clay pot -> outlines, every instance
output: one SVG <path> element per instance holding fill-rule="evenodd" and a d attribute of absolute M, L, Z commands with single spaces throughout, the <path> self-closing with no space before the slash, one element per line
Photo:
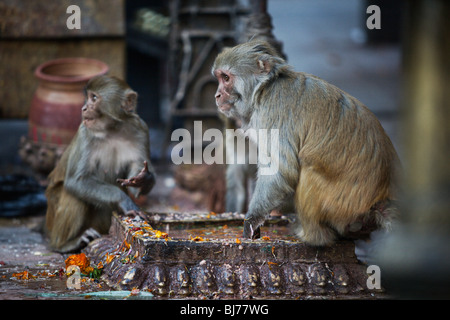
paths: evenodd
<path fill-rule="evenodd" d="M 76 132 L 81 122 L 81 108 L 84 103 L 84 88 L 90 78 L 107 73 L 109 69 L 105 63 L 97 60 L 85 58 L 65 58 L 49 61 L 37 67 L 35 71 L 35 75 L 40 82 L 33 96 L 29 116 L 29 130 L 28 134 L 31 141 L 61 145 L 68 145 Z"/>
<path fill-rule="evenodd" d="M 30 108 L 28 137 L 21 137 L 19 152 L 21 159 L 33 169 L 42 184 L 46 184 L 45 176 L 52 170 L 77 131 L 81 121 L 81 109 L 84 103 L 84 88 L 90 78 L 107 73 L 109 68 L 106 64 L 98 60 L 83 58 L 65 58 L 45 62 L 35 70 L 35 75 L 40 82 L 33 96 Z"/>

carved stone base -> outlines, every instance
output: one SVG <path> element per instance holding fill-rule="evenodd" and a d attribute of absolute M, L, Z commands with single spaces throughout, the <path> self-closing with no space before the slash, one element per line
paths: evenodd
<path fill-rule="evenodd" d="M 189 239 L 172 239 L 170 235 L 151 228 L 149 224 L 114 215 L 109 235 L 93 241 L 86 250 L 88 255 L 96 264 L 101 261 L 104 267 L 103 278 L 110 286 L 118 290 L 130 290 L 134 288 L 151 291 L 154 295 L 163 298 L 198 298 L 245 299 L 253 298 L 278 299 L 307 299 L 314 298 L 343 299 L 382 298 L 385 294 L 381 291 L 369 290 L 366 285 L 367 277 L 366 271 L 367 267 L 359 262 L 354 253 L 354 244 L 350 241 L 340 241 L 330 247 L 319 248 L 309 246 L 299 241 L 291 240 L 269 240 L 215 239 L 205 240 L 199 237 Z M 236 217 L 227 218 L 231 225 Z M 216 220 L 223 224 L 223 219 L 217 216 Z M 178 227 L 183 228 L 183 222 L 179 221 Z"/>

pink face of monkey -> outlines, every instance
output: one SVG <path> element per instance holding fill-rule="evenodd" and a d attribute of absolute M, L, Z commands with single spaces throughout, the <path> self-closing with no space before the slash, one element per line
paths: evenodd
<path fill-rule="evenodd" d="M 234 76 L 227 70 L 219 69 L 214 70 L 214 74 L 217 79 L 219 83 L 218 88 L 215 95 L 216 103 L 217 106 L 221 112 L 226 113 L 233 108 L 237 98 L 237 96 L 234 92 Z"/>
<path fill-rule="evenodd" d="M 84 124 L 88 129 L 95 130 L 97 127 L 97 122 L 101 115 L 100 110 L 101 101 L 101 97 L 95 92 L 89 90 L 87 93 L 86 102 L 82 109 L 82 119 Z"/>

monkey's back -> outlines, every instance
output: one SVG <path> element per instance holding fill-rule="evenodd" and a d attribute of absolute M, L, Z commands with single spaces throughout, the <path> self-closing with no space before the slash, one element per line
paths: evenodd
<path fill-rule="evenodd" d="M 280 110 L 280 112 L 288 115 L 280 126 L 281 130 L 292 130 L 298 134 L 298 140 L 291 140 L 291 149 L 296 150 L 299 161 L 298 183 L 295 196 L 297 209 L 301 215 L 327 222 L 342 231 L 348 223 L 355 220 L 361 213 L 368 212 L 375 203 L 392 197 L 395 167 L 398 160 L 394 147 L 375 115 L 365 106 L 354 97 L 321 79 L 308 74 L 296 73 L 294 77 L 288 77 L 278 80 L 286 82 L 278 88 L 284 88 L 285 93 L 274 93 L 274 103 L 292 107 L 292 110 Z M 288 97 L 294 104 L 281 101 L 282 97 Z"/>
<path fill-rule="evenodd" d="M 48 177 L 48 184 L 45 193 L 47 200 L 46 223 L 46 227 L 48 233 L 53 229 L 55 216 L 63 187 L 66 171 L 65 169 L 67 165 L 68 157 L 72 144 L 70 144 L 66 149 L 57 163 L 55 167 L 50 173 Z"/>

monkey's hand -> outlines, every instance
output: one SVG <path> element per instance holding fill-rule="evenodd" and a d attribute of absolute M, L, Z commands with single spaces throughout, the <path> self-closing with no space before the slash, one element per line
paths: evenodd
<path fill-rule="evenodd" d="M 255 240 L 253 239 L 258 239 L 261 237 L 260 232 L 260 228 L 259 224 L 254 222 L 252 218 L 246 218 L 244 221 L 244 226 L 243 237 L 245 238 Z"/>
<path fill-rule="evenodd" d="M 131 178 L 127 179 L 117 179 L 116 182 L 121 184 L 121 186 L 126 187 L 131 187 L 140 188 L 139 194 L 147 194 L 153 187 L 155 183 L 155 178 L 152 172 L 149 171 L 147 161 L 144 161 L 144 168 L 135 176 Z"/>
<path fill-rule="evenodd" d="M 131 187 L 138 187 L 136 188 L 142 187 L 146 184 L 148 180 L 148 176 L 152 174 L 148 171 L 148 165 L 147 161 L 144 161 L 144 167 L 139 173 L 139 174 L 131 178 L 127 179 L 117 179 L 116 181 L 122 185 L 120 186 Z"/>

